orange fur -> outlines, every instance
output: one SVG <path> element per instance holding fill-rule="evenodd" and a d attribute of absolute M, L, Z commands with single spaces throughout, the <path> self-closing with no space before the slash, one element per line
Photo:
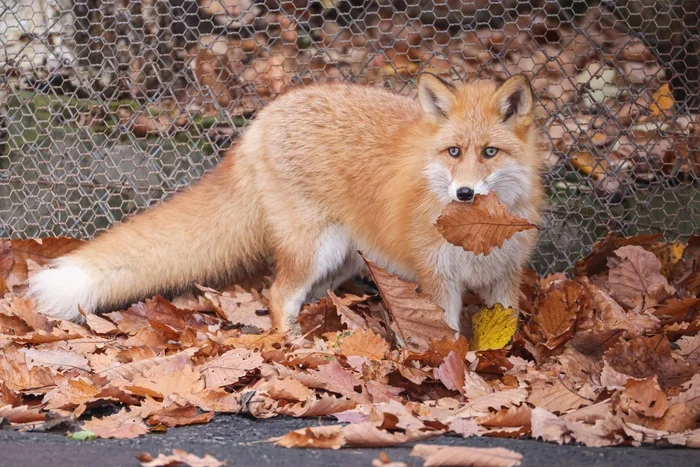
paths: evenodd
<path fill-rule="evenodd" d="M 322 288 L 354 273 L 361 265 L 354 250 L 361 249 L 371 259 L 405 277 L 417 279 L 451 315 L 455 315 L 455 290 L 467 286 L 482 290 L 488 299 L 513 302 L 516 298 L 519 271 L 534 245 L 535 237 L 529 232 L 512 241 L 518 258 L 508 251 L 477 258 L 450 248 L 433 224 L 448 200 L 426 175 L 426 166 L 465 186 L 481 183 L 507 165 L 528 168 L 527 190 L 507 201 L 512 211 L 538 222 L 543 191 L 538 176 L 541 160 L 531 106 L 503 123 L 503 101 L 526 91 L 521 78 L 511 80 L 499 88 L 489 81 L 460 84 L 454 90 L 428 75 L 420 83 L 421 102 L 376 88 L 353 85 L 321 85 L 289 91 L 260 112 L 237 145 L 212 172 L 192 188 L 114 228 L 60 261 L 56 269 L 69 265 L 87 273 L 90 302 L 87 311 L 107 308 L 155 293 L 254 269 L 262 261 L 271 261 L 276 269 L 271 295 L 272 324 L 283 330 L 292 327 L 299 307 L 314 286 Z M 83 296 L 78 289 L 73 295 L 49 291 L 52 278 L 42 272 L 34 278 L 30 289 L 48 315 L 56 302 L 66 309 L 87 303 L 67 303 Z M 483 283 L 469 275 L 454 280 L 454 269 L 463 266 L 476 274 L 488 267 L 496 268 L 498 278 Z M 479 155 L 485 145 L 499 146 L 501 153 L 489 161 Z M 431 112 L 431 98 L 450 108 L 445 114 Z M 446 154 L 446 147 L 458 145 L 463 153 L 458 160 Z"/>

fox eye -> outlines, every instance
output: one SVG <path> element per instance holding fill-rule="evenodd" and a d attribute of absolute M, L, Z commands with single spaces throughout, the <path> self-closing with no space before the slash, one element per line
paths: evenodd
<path fill-rule="evenodd" d="M 483 151 L 483 153 L 484 157 L 489 158 L 496 156 L 499 151 L 499 149 L 494 147 L 485 147 Z"/>
<path fill-rule="evenodd" d="M 461 152 L 460 148 L 455 146 L 451 147 L 449 147 L 447 151 L 450 156 L 456 158 L 460 156 Z"/>

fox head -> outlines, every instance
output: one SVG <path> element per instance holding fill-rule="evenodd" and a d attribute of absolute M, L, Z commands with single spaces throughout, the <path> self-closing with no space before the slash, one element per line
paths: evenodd
<path fill-rule="evenodd" d="M 499 86 L 491 81 L 475 81 L 454 86 L 430 74 L 423 74 L 420 79 L 418 88 L 420 104 L 432 129 L 425 172 L 431 191 L 443 202 L 455 201 L 471 202 L 476 194 L 485 194 L 492 190 L 497 194 L 498 198 L 512 209 L 516 209 L 529 200 L 534 202 L 533 195 L 540 192 L 539 174 L 544 160 L 538 148 L 538 135 L 534 119 L 533 96 L 529 83 L 523 76 L 514 76 Z"/>

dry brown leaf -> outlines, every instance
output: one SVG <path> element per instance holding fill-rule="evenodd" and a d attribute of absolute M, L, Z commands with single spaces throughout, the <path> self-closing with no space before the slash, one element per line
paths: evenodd
<path fill-rule="evenodd" d="M 444 384 L 446 388 L 455 391 L 464 392 L 465 381 L 467 370 L 464 359 L 456 353 L 453 350 L 445 359 L 441 365 L 435 370 L 436 379 L 438 379 Z"/>
<path fill-rule="evenodd" d="M 90 369 L 87 358 L 72 352 L 64 350 L 39 350 L 30 348 L 21 350 L 25 356 L 27 366 L 30 370 L 34 367 L 47 367 L 56 372 L 61 371 L 74 369 L 76 370 L 89 371 Z"/>
<path fill-rule="evenodd" d="M 551 442 L 555 442 L 559 444 L 564 444 L 570 441 L 570 437 L 566 435 L 569 431 L 566 425 L 566 421 L 540 407 L 533 408 L 531 416 L 531 428 L 533 438 L 540 439 Z"/>
<path fill-rule="evenodd" d="M 425 353 L 419 354 L 412 353 L 406 358 L 406 362 L 417 360 L 426 365 L 436 367 L 440 365 L 443 361 L 451 352 L 455 352 L 460 358 L 464 360 L 469 350 L 469 344 L 467 340 L 464 336 L 460 335 L 456 340 L 453 336 L 445 336 L 439 340 L 435 339 L 430 339 L 430 344 Z"/>
<path fill-rule="evenodd" d="M 595 242 L 592 252 L 587 256 L 576 263 L 574 270 L 577 276 L 587 276 L 592 277 L 608 270 L 608 259 L 619 247 L 635 245 L 649 248 L 660 240 L 662 236 L 661 234 L 650 234 L 633 237 L 620 238 L 615 233 L 609 233 L 605 239 Z"/>
<path fill-rule="evenodd" d="M 577 324 L 577 332 L 592 329 L 596 335 L 605 335 L 608 330 L 625 330 L 628 336 L 642 335 L 654 332 L 659 329 L 659 320 L 649 312 L 635 309 L 626 311 L 614 301 L 610 295 L 597 286 L 586 279 L 578 279 L 579 283 L 585 288 L 592 306 L 593 315 L 582 317 Z"/>
<path fill-rule="evenodd" d="M 119 378 L 130 382 L 136 375 L 144 374 L 155 367 L 182 368 L 190 363 L 191 356 L 196 352 L 197 348 L 191 348 L 179 353 L 164 357 L 146 358 L 119 365 L 112 366 L 105 370 L 99 372 L 100 375 L 112 380 Z"/>
<path fill-rule="evenodd" d="M 478 448 L 459 446 L 435 445 L 417 444 L 411 452 L 412 456 L 420 457 L 424 459 L 424 467 L 454 466 L 457 467 L 506 467 L 517 466 L 521 464 L 523 457 L 520 453 L 504 448 Z"/>
<path fill-rule="evenodd" d="M 304 448 L 338 449 L 343 446 L 346 442 L 342 433 L 342 425 L 332 425 L 330 426 L 322 426 L 307 428 L 291 431 L 282 437 L 269 439 L 278 445 L 289 448 L 297 447 Z"/>
<path fill-rule="evenodd" d="M 561 414 L 577 409 L 584 406 L 590 405 L 593 402 L 579 394 L 576 388 L 566 386 L 560 379 L 556 378 L 551 380 L 541 379 L 534 380 L 531 384 L 531 392 L 527 401 L 536 407 L 542 408 L 550 412 Z"/>
<path fill-rule="evenodd" d="M 199 289 L 204 292 L 204 296 L 212 305 L 219 316 L 234 324 L 240 324 L 246 326 L 253 326 L 263 330 L 269 330 L 271 327 L 271 320 L 266 306 L 255 298 L 250 292 L 227 292 L 221 293 L 213 289 L 198 286 Z"/>
<path fill-rule="evenodd" d="M 179 449 L 173 449 L 173 455 L 167 455 L 160 453 L 155 459 L 149 453 L 144 453 L 138 456 L 140 462 L 142 467 L 176 467 L 184 465 L 190 467 L 222 467 L 226 465 L 226 462 L 222 462 L 210 455 L 199 457 L 195 455 Z"/>
<path fill-rule="evenodd" d="M 100 389 L 91 381 L 84 377 L 77 377 L 64 381 L 45 395 L 42 402 L 46 404 L 46 409 L 72 409 L 96 399 L 100 393 Z"/>
<path fill-rule="evenodd" d="M 338 353 L 347 356 L 359 356 L 371 359 L 378 360 L 382 360 L 389 351 L 389 347 L 386 341 L 380 336 L 368 329 L 358 329 L 349 336 L 343 338 L 338 348 Z"/>
<path fill-rule="evenodd" d="M 342 299 L 333 293 L 333 291 L 329 290 L 328 295 L 334 305 L 341 321 L 349 330 L 367 328 L 367 321 L 361 316 L 350 308 L 345 302 L 348 300 Z M 350 303 L 360 303 L 366 300 L 367 297 L 356 297 L 357 300 L 353 299 L 349 300 Z"/>
<path fill-rule="evenodd" d="M 585 290 L 578 282 L 570 280 L 553 283 L 536 301 L 535 310 L 526 328 L 526 334 L 534 345 L 543 345 L 550 350 L 561 346 L 573 337 L 577 316 L 590 306 L 589 298 Z"/>
<path fill-rule="evenodd" d="M 106 319 L 99 316 L 92 314 L 86 315 L 86 323 L 89 328 L 96 334 L 103 335 L 110 335 L 117 334 L 119 330 L 112 322 Z"/>
<path fill-rule="evenodd" d="M 499 202 L 495 192 L 491 191 L 488 195 L 476 195 L 473 203 L 465 203 L 453 202 L 448 205 L 438 219 L 436 225 L 439 232 L 451 243 L 475 254 L 489 254 L 493 249 L 502 247 L 503 243 L 519 232 L 537 228 L 535 225 L 510 213 L 505 205 Z"/>
<path fill-rule="evenodd" d="M 258 368 L 263 364 L 263 360 L 259 352 L 245 349 L 235 349 L 227 352 L 204 364 L 199 368 L 204 378 L 207 388 L 214 388 L 226 386 L 235 383 L 250 371 Z"/>
<path fill-rule="evenodd" d="M 660 274 L 661 264 L 657 257 L 652 253 L 638 246 L 624 246 L 615 251 L 615 255 L 619 260 L 614 261 L 615 266 L 610 268 L 609 272 L 608 281 L 611 296 L 622 305 L 633 309 L 644 301 L 647 307 L 660 303 L 673 294 L 675 290 L 669 285 L 667 279 Z"/>
<path fill-rule="evenodd" d="M 195 394 L 205 389 L 205 383 L 200 373 L 193 369 L 192 365 L 187 365 L 178 372 L 168 371 L 168 368 L 163 366 L 156 366 L 151 368 L 142 375 L 135 376 L 130 384 L 126 388 L 132 393 L 138 395 L 155 397 L 160 399 L 172 394 L 178 394 L 182 395 Z"/>
<path fill-rule="evenodd" d="M 37 239 L 0 241 L 0 279 L 12 290 L 13 286 L 21 284 L 27 280 L 29 273 L 28 262 L 33 262 L 41 266 L 47 265 L 52 260 L 66 254 L 82 245 L 83 241 L 65 237 L 50 237 L 52 238 Z"/>
<path fill-rule="evenodd" d="M 311 398 L 305 401 L 296 403 L 278 403 L 277 412 L 282 415 L 286 415 L 296 417 L 313 417 L 328 416 L 356 408 L 357 402 L 344 398 L 338 398 L 329 394 L 323 394 L 316 398 Z"/>
<path fill-rule="evenodd" d="M 642 379 L 656 376 L 662 389 L 666 389 L 679 386 L 690 379 L 695 373 L 695 369 L 686 363 L 673 358 L 668 340 L 662 334 L 652 337 L 636 337 L 627 342 L 622 341 L 609 349 L 604 356 L 605 365 L 601 377 L 602 383 L 609 387 L 623 388 L 629 378 Z"/>
<path fill-rule="evenodd" d="M 122 409 L 121 411 L 113 415 L 100 418 L 93 418 L 83 423 L 83 430 L 88 430 L 94 433 L 96 437 L 103 438 L 132 439 L 148 433 L 148 429 L 141 419 L 140 415 L 134 411 L 129 411 Z"/>
<path fill-rule="evenodd" d="M 378 288 L 392 320 L 391 327 L 396 334 L 401 345 L 422 352 L 428 351 L 430 344 L 430 339 L 441 339 L 446 336 L 454 335 L 456 331 L 450 328 L 444 320 L 444 311 L 438 306 L 432 303 L 429 295 L 416 292 L 417 285 L 400 279 L 396 276 L 387 272 L 372 262 L 363 257 L 372 277 Z"/>
<path fill-rule="evenodd" d="M 41 421 L 42 422 L 46 420 L 46 413 L 42 412 L 39 408 L 22 405 L 14 407 L 9 405 L 0 405 L 0 419 L 5 419 L 11 423 L 20 424 L 37 422 Z"/>
<path fill-rule="evenodd" d="M 177 404 L 172 404 L 171 406 L 165 407 L 155 411 L 148 417 L 148 425 L 163 425 L 167 427 L 172 427 L 208 423 L 214 418 L 214 413 L 210 412 L 198 413 L 196 407 L 191 405 L 181 406 Z"/>
<path fill-rule="evenodd" d="M 659 418 L 664 415 L 669 405 L 666 394 L 661 390 L 656 377 L 639 380 L 632 379 L 627 381 L 624 388 L 620 394 L 620 402 L 619 407 L 628 412 L 631 410 L 645 417 Z"/>

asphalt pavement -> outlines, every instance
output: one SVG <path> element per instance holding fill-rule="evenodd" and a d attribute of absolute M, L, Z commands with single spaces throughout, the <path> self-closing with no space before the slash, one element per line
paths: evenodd
<path fill-rule="evenodd" d="M 146 451 L 155 457 L 159 453 L 170 453 L 175 447 L 201 456 L 207 454 L 226 461 L 228 466 L 301 466 L 305 467 L 352 466 L 369 466 L 382 450 L 393 460 L 406 462 L 410 466 L 423 466 L 422 459 L 410 456 L 411 445 L 378 449 L 341 449 L 336 451 L 311 449 L 289 449 L 278 447 L 266 440 L 271 437 L 283 435 L 291 430 L 317 424 L 332 424 L 331 420 L 296 419 L 283 417 L 257 420 L 241 416 L 218 416 L 207 425 L 174 428 L 163 434 L 152 434 L 132 440 L 107 440 L 73 441 L 58 433 L 21 433 L 6 429 L 0 430 L 0 467 L 17 467 L 112 466 L 139 467 L 136 457 Z M 641 447 L 590 448 L 570 445 L 562 446 L 537 441 L 488 438 L 462 438 L 445 436 L 427 442 L 431 443 L 483 447 L 504 447 L 523 453 L 523 466 L 623 466 L 628 467 L 651 466 L 675 467 L 688 466 L 700 466 L 700 451 L 689 449 Z"/>

